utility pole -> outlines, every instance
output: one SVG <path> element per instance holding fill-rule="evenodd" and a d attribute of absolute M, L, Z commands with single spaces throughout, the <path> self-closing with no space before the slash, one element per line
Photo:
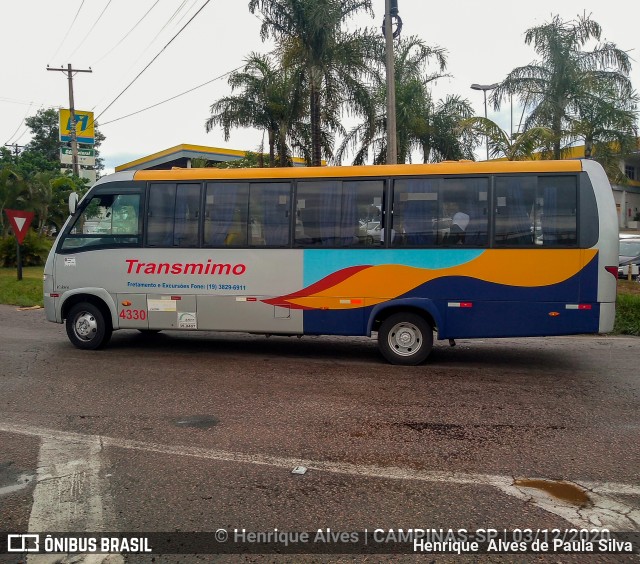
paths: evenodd
<path fill-rule="evenodd" d="M 397 164 L 397 140 L 395 78 L 394 51 L 393 40 L 395 35 L 399 35 L 402 24 L 398 14 L 398 4 L 397 0 L 385 0 L 385 6 L 384 31 L 386 46 L 386 72 L 387 94 L 387 164 Z M 392 18 L 396 20 L 397 24 L 396 34 L 393 33 Z"/>
<path fill-rule="evenodd" d="M 14 157 L 18 157 L 20 153 L 20 150 L 25 148 L 25 146 L 21 146 L 16 143 L 14 144 L 6 143 L 5 146 L 13 148 L 13 151 Z"/>
<path fill-rule="evenodd" d="M 73 73 L 84 72 L 92 73 L 92 69 L 73 69 L 71 64 L 68 64 L 67 69 L 63 67 L 59 68 L 52 68 L 47 65 L 47 71 L 58 71 L 66 73 L 68 79 L 69 91 L 69 100 L 71 121 L 70 125 L 73 172 L 75 176 L 80 176 L 77 139 L 76 122 L 74 103 L 73 86 Z"/>

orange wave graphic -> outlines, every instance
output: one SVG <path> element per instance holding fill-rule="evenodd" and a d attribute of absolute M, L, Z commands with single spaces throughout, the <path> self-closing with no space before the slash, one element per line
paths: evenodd
<path fill-rule="evenodd" d="M 265 301 L 274 305 L 287 305 L 296 309 L 349 309 L 372 305 L 398 297 L 427 282 L 444 277 L 465 276 L 491 283 L 510 286 L 535 287 L 554 285 L 566 280 L 582 270 L 597 254 L 597 250 L 489 250 L 467 264 L 441 269 L 427 269 L 394 264 L 374 266 L 355 270 L 346 278 L 339 276 L 335 284 L 316 284 L 297 292 Z M 339 299 L 344 297 L 365 298 L 365 304 L 360 300 Z"/>

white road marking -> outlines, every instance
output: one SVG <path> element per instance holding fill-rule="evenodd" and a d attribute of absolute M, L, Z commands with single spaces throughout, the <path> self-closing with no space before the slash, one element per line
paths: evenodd
<path fill-rule="evenodd" d="M 76 439 L 43 435 L 38 459 L 37 480 L 33 495 L 34 501 L 29 522 L 29 531 L 101 531 L 105 521 L 100 472 L 102 447 L 99 437 L 92 436 Z M 54 522 L 56 529 L 50 528 Z"/>
<path fill-rule="evenodd" d="M 439 483 L 492 486 L 507 495 L 530 503 L 544 510 L 559 516 L 577 527 L 584 528 L 601 527 L 617 532 L 630 531 L 640 531 L 640 511 L 623 498 L 627 496 L 640 496 L 640 486 L 620 483 L 581 481 L 573 483 L 585 489 L 594 503 L 589 507 L 581 508 L 548 495 L 536 489 L 514 485 L 514 478 L 510 476 L 451 472 L 426 471 L 407 468 L 389 467 L 311 460 L 255 454 L 249 454 L 213 449 L 184 446 L 177 446 L 108 437 L 67 432 L 38 427 L 0 422 L 0 431 L 40 437 L 45 441 L 73 444 L 85 444 L 85 449 L 92 449 L 99 443 L 103 447 L 110 447 L 219 461 L 245 463 L 290 469 L 297 466 L 304 466 L 311 470 L 362 477 L 397 480 L 408 480 Z M 88 487 L 95 487 L 90 478 Z M 86 525 L 80 530 L 90 530 Z M 89 468 L 89 475 L 96 473 Z"/>
<path fill-rule="evenodd" d="M 112 530 L 115 523 L 110 506 L 110 497 L 103 487 L 103 482 L 100 475 L 103 447 L 99 436 L 61 434 L 53 432 L 39 433 L 28 432 L 22 433 L 42 437 L 38 459 L 37 479 L 33 494 L 33 501 L 28 528 L 28 532 L 78 532 L 85 531 L 96 532 Z M 68 562 L 88 564 L 120 564 L 124 562 L 122 555 L 96 554 L 28 554 L 28 561 L 33 564 L 60 564 Z"/>

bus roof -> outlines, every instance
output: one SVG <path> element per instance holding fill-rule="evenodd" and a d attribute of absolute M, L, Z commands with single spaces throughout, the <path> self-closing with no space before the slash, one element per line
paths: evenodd
<path fill-rule="evenodd" d="M 446 161 L 434 164 L 419 164 L 317 167 L 293 168 L 294 167 L 280 168 L 226 169 L 210 168 L 193 168 L 162 170 L 139 170 L 134 173 L 134 180 L 152 181 L 204 180 L 212 179 L 260 179 L 325 178 L 399 176 L 477 174 L 545 172 L 552 173 L 582 171 L 582 162 L 578 160 L 544 160 L 540 161 L 487 161 L 483 162 L 463 161 Z"/>

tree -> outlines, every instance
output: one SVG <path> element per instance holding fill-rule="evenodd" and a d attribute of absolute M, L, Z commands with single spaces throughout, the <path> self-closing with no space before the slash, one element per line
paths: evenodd
<path fill-rule="evenodd" d="M 631 66 L 628 54 L 609 42 L 599 44 L 591 51 L 583 51 L 584 46 L 591 40 L 600 41 L 602 27 L 588 16 L 580 16 L 575 20 L 566 22 L 556 15 L 550 22 L 528 29 L 525 35 L 525 44 L 532 44 L 540 60 L 512 70 L 505 79 L 493 92 L 492 99 L 495 108 L 499 109 L 501 102 L 513 95 L 518 97 L 531 112 L 525 123 L 525 129 L 537 126 L 549 127 L 553 132 L 554 138 L 551 148 L 554 158 L 560 158 L 563 138 L 567 135 L 572 121 L 585 106 L 586 101 L 597 99 L 602 90 L 598 85 L 606 85 L 607 91 L 614 92 L 617 100 L 624 100 L 633 96 L 633 90 L 628 76 Z"/>
<path fill-rule="evenodd" d="M 461 129 L 471 131 L 475 134 L 487 137 L 490 149 L 490 158 L 504 158 L 508 160 L 530 160 L 536 151 L 545 147 L 554 139 L 553 133 L 549 128 L 541 127 L 535 127 L 513 136 L 513 138 L 496 123 L 488 118 L 480 117 L 473 117 L 463 120 L 460 124 Z"/>
<path fill-rule="evenodd" d="M 449 159 L 472 158 L 475 139 L 469 134 L 458 129 L 459 120 L 472 115 L 470 103 L 455 96 L 450 96 L 443 101 L 433 102 L 428 85 L 433 81 L 444 76 L 443 72 L 446 67 L 446 55 L 444 50 L 438 47 L 429 47 L 416 36 L 399 41 L 395 54 L 397 142 L 398 162 L 403 163 L 411 160 L 412 151 L 422 151 L 423 163 Z M 376 72 L 373 77 L 370 95 L 374 111 L 346 135 L 336 153 L 336 161 L 340 162 L 349 150 L 355 150 L 353 164 L 365 164 L 372 151 L 374 164 L 386 163 L 387 140 L 385 47 L 383 41 L 378 42 Z M 426 72 L 429 60 L 435 60 L 438 69 L 433 73 Z"/>
<path fill-rule="evenodd" d="M 367 90 L 361 79 L 369 73 L 368 62 L 373 43 L 371 34 L 359 31 L 351 33 L 344 32 L 341 26 L 346 19 L 363 10 L 372 13 L 371 0 L 249 0 L 249 8 L 252 14 L 259 10 L 262 17 L 261 35 L 263 40 L 271 36 L 277 41 L 284 67 L 293 71 L 296 78 L 298 91 L 308 93 L 309 115 L 309 137 L 311 145 L 311 165 L 321 166 L 323 149 L 329 134 L 323 129 L 340 130 L 341 125 L 337 115 L 344 102 L 354 111 L 369 111 L 366 107 L 370 102 Z"/>
<path fill-rule="evenodd" d="M 207 133 L 218 125 L 222 126 L 226 142 L 229 138 L 231 127 L 254 127 L 267 133 L 269 146 L 269 166 L 275 166 L 275 155 L 277 150 L 280 166 L 287 166 L 290 162 L 290 152 L 287 145 L 287 137 L 301 116 L 301 95 L 293 89 L 293 80 L 290 74 L 275 64 L 269 56 L 252 53 L 246 60 L 246 64 L 242 71 L 232 73 L 228 81 L 233 91 L 240 90 L 240 95 L 224 97 L 211 105 L 211 116 L 205 123 Z"/>
<path fill-rule="evenodd" d="M 627 183 L 628 179 L 619 167 L 620 155 L 626 155 L 637 150 L 636 125 L 638 96 L 634 95 L 626 99 L 619 99 L 615 90 L 610 89 L 608 84 L 604 82 L 593 86 L 594 95 L 589 94 L 579 101 L 577 114 L 570 119 L 568 135 L 570 144 L 580 141 L 584 143 L 586 158 L 594 158 L 602 164 L 609 177 L 616 183 Z"/>

